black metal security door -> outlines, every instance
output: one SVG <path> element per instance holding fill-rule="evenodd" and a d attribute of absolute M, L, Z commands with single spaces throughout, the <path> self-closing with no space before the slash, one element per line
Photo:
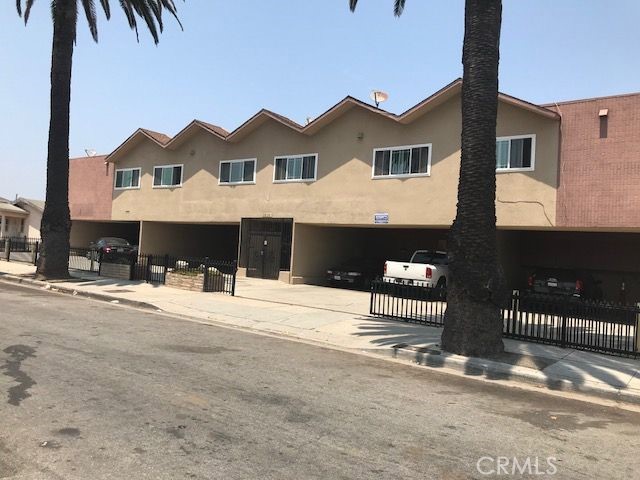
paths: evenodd
<path fill-rule="evenodd" d="M 276 233 L 256 232 L 251 232 L 249 242 L 249 249 L 247 275 L 249 277 L 268 279 L 278 279 L 280 268 L 281 242 L 281 234 Z"/>

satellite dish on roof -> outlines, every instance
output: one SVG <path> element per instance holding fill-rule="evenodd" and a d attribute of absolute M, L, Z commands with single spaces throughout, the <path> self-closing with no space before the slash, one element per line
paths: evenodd
<path fill-rule="evenodd" d="M 375 103 L 376 107 L 378 107 L 380 103 L 381 103 L 387 100 L 389 96 L 386 92 L 377 90 L 373 90 L 370 95 L 370 97 Z"/>
<path fill-rule="evenodd" d="M 96 156 L 97 153 L 96 150 L 92 149 L 85 149 L 85 152 L 88 157 L 92 157 Z"/>

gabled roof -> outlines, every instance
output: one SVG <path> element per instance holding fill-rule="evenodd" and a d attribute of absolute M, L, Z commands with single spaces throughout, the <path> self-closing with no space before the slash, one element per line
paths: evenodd
<path fill-rule="evenodd" d="M 32 206 L 31 207 L 42 212 L 44 211 L 45 201 L 41 200 L 31 199 L 20 197 L 14 202 L 14 205 L 21 207 L 24 205 Z"/>
<path fill-rule="evenodd" d="M 30 214 L 26 211 L 10 203 L 0 202 L 0 213 L 4 215 L 12 216 L 25 217 Z"/>
<path fill-rule="evenodd" d="M 199 129 L 203 129 L 224 141 L 233 142 L 239 141 L 267 121 L 275 121 L 301 134 L 311 136 L 353 108 L 361 108 L 399 123 L 408 124 L 460 93 L 462 86 L 462 79 L 458 78 L 433 94 L 399 115 L 391 113 L 350 96 L 346 97 L 310 122 L 304 126 L 282 115 L 263 108 L 230 133 L 220 127 L 198 120 L 194 120 L 182 130 L 172 138 L 160 133 L 139 128 L 107 157 L 107 161 L 116 161 L 118 157 L 134 146 L 143 138 L 149 138 L 161 147 L 169 149 L 177 147 L 183 140 Z M 552 119 L 558 119 L 559 115 L 553 110 L 533 104 L 506 94 L 499 93 L 499 101 L 515 106 Z"/>

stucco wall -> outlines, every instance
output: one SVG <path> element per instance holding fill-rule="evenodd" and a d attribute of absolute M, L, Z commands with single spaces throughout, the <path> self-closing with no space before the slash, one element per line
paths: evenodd
<path fill-rule="evenodd" d="M 24 226 L 22 232 L 23 235 L 29 238 L 40 238 L 40 229 L 42 217 L 42 212 L 39 210 L 27 204 L 22 204 L 20 207 L 29 212 L 29 216 L 24 219 Z"/>
<path fill-rule="evenodd" d="M 112 218 L 116 220 L 149 220 L 171 222 L 237 222 L 243 217 L 293 217 L 297 222 L 345 225 L 372 225 L 374 213 L 389 213 L 390 225 L 450 226 L 455 214 L 460 152 L 460 97 L 455 97 L 409 124 L 404 125 L 356 106 L 312 136 L 302 135 L 274 121 L 267 121 L 237 143 L 229 143 L 203 132 L 197 134 L 174 150 L 165 150 L 150 141 L 143 142 L 117 161 L 117 168 L 142 167 L 141 189 L 113 192 Z M 497 136 L 533 133 L 537 135 L 535 172 L 498 174 L 498 225 L 544 227 L 555 220 L 555 190 L 557 179 L 558 122 L 506 104 L 500 104 Z M 431 176 L 399 179 L 372 179 L 373 148 L 424 143 L 433 143 Z M 274 155 L 318 153 L 318 180 L 311 183 L 273 184 Z M 256 158 L 257 162 L 256 185 L 218 186 L 218 173 L 220 160 Z M 152 189 L 153 166 L 164 164 L 184 164 L 184 179 L 182 188 Z"/>
<path fill-rule="evenodd" d="M 112 195 L 113 191 L 113 174 L 114 170 L 112 164 L 105 164 L 105 156 L 95 156 L 70 159 L 69 166 L 69 201 L 72 220 L 111 220 Z"/>

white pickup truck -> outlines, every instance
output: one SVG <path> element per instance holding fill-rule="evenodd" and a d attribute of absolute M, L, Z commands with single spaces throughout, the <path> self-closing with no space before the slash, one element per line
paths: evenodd
<path fill-rule="evenodd" d="M 384 265 L 384 274 L 383 281 L 411 285 L 429 287 L 445 288 L 448 274 L 448 262 L 446 252 L 439 251 L 417 250 L 412 256 L 410 262 L 386 261 Z"/>

